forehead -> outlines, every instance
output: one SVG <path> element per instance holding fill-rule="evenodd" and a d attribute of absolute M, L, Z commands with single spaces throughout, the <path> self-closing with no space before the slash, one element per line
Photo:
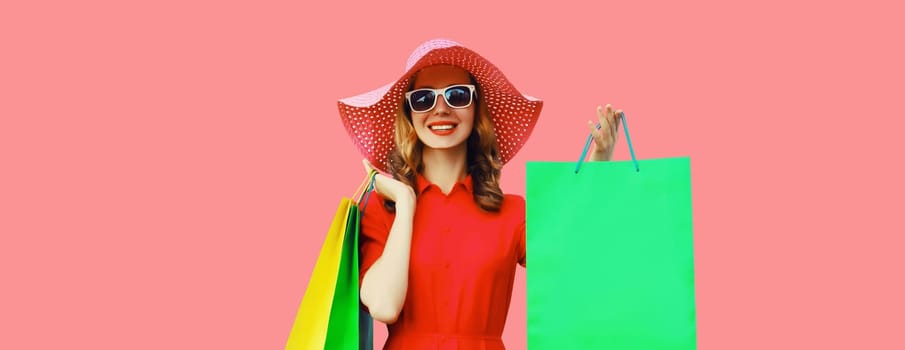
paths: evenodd
<path fill-rule="evenodd" d="M 468 72 L 459 67 L 448 65 L 437 65 L 424 68 L 416 74 L 413 88 L 440 88 L 456 84 L 466 84 L 471 83 Z"/>

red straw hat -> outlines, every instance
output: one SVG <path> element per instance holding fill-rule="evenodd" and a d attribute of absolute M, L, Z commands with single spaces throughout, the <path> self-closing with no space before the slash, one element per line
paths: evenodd
<path fill-rule="evenodd" d="M 460 67 L 471 73 L 478 82 L 494 126 L 500 160 L 504 164 L 510 160 L 524 144 L 535 126 L 542 108 L 542 101 L 533 97 L 519 93 L 496 66 L 476 53 L 453 41 L 442 39 L 435 39 L 426 42 L 416 48 L 409 58 L 403 75 L 395 81 L 367 93 L 338 100 L 339 112 L 345 128 L 361 153 L 376 167 L 384 171 L 388 171 L 388 152 L 395 147 L 394 137 L 396 112 L 403 101 L 403 95 L 407 91 L 412 75 L 425 67 L 442 64 Z"/>

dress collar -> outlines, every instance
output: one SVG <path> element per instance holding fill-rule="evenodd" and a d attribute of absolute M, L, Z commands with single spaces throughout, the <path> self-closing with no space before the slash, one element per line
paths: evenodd
<path fill-rule="evenodd" d="M 436 187 L 436 185 L 430 182 L 419 173 L 418 173 L 416 178 L 416 182 L 417 192 L 420 195 L 433 185 Z M 473 190 L 473 182 L 471 174 L 468 174 L 463 181 L 458 181 L 454 187 L 461 186 L 471 194 Z"/>

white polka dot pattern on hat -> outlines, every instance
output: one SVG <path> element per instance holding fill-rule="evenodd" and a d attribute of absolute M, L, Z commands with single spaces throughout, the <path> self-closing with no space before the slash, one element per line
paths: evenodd
<path fill-rule="evenodd" d="M 397 81 L 367 93 L 343 99 L 338 102 L 339 112 L 345 127 L 353 141 L 363 155 L 377 167 L 384 171 L 388 169 L 388 153 L 395 147 L 394 138 L 396 112 L 411 76 L 424 67 L 441 64 L 453 65 L 463 68 L 474 76 L 480 86 L 492 120 L 502 163 L 508 162 L 524 144 L 536 123 L 544 102 L 531 96 L 520 94 L 497 67 L 476 53 L 452 41 L 439 39 L 430 41 L 418 47 L 409 58 L 406 65 L 406 72 Z"/>

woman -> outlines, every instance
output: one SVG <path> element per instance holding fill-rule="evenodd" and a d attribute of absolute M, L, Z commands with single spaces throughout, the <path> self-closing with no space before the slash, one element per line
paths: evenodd
<path fill-rule="evenodd" d="M 361 223 L 361 300 L 374 318 L 388 325 L 387 349 L 456 348 L 463 349 L 504 349 L 501 337 L 510 302 L 516 263 L 526 266 L 525 245 L 525 205 L 523 197 L 503 194 L 499 186 L 500 169 L 522 146 L 531 132 L 541 111 L 542 101 L 519 93 L 495 66 L 475 52 L 449 40 L 432 40 L 420 45 L 409 58 L 405 74 L 396 81 L 372 92 L 341 100 L 338 104 L 343 121 L 353 140 L 365 156 L 366 172 L 375 167 L 393 176 L 377 175 L 375 181 L 376 199 L 367 203 Z M 608 105 L 605 110 L 598 106 L 599 130 L 589 123 L 596 144 L 592 160 L 608 160 L 612 153 L 620 111 L 615 111 Z"/>

